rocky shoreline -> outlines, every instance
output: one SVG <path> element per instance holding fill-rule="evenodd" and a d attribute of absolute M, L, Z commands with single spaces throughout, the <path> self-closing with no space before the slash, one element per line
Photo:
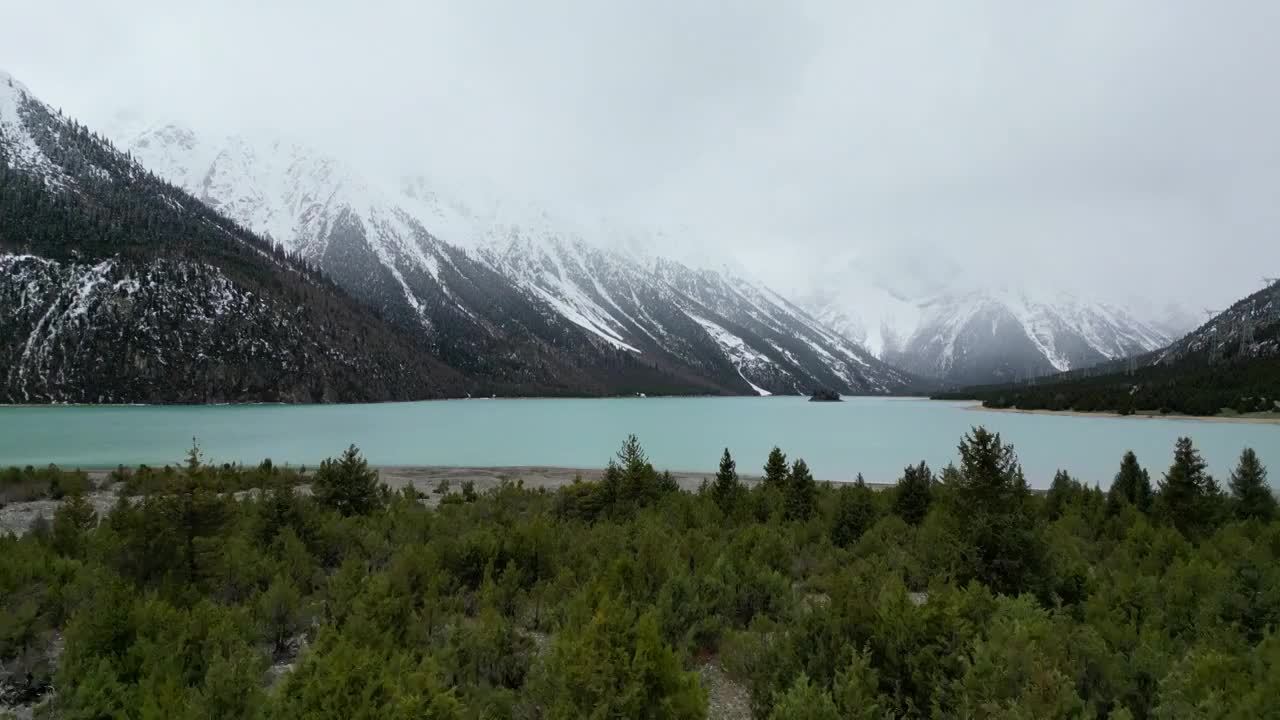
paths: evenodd
<path fill-rule="evenodd" d="M 437 504 L 441 495 L 436 490 L 445 486 L 452 491 L 459 491 L 465 483 L 471 483 L 473 490 L 481 494 L 499 487 L 504 483 L 520 483 L 526 488 L 553 491 L 579 480 L 590 481 L 598 480 L 604 469 L 529 465 L 498 467 L 420 466 L 377 466 L 380 481 L 394 491 L 412 486 L 424 494 L 428 506 Z M 42 499 L 9 503 L 0 507 L 0 536 L 9 533 L 24 535 L 39 521 L 50 522 L 63 500 Z M 85 471 L 95 489 L 86 496 L 101 518 L 107 514 L 118 499 L 120 488 L 108 485 L 109 470 Z M 671 471 L 672 475 L 681 488 L 687 491 L 695 491 L 705 482 L 710 482 L 715 475 L 709 472 Z M 741 475 L 740 480 L 748 486 L 760 481 L 759 475 Z M 890 485 L 880 483 L 867 483 L 877 490 Z M 309 492 L 309 488 L 305 485 L 299 487 L 300 492 Z"/>

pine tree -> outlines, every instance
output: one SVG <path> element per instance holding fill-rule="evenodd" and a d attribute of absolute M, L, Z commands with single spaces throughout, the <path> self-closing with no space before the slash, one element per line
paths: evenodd
<path fill-rule="evenodd" d="M 788 520 L 797 521 L 806 521 L 813 515 L 816 503 L 817 487 L 816 482 L 803 459 L 797 459 L 794 464 L 789 474 L 784 495 L 784 515 Z"/>
<path fill-rule="evenodd" d="M 893 503 L 893 512 L 903 518 L 903 520 L 912 525 L 919 525 L 927 513 L 932 500 L 932 489 L 934 478 L 926 463 L 922 461 L 919 465 L 906 467 L 896 487 Z"/>
<path fill-rule="evenodd" d="M 380 505 L 377 471 L 370 468 L 355 446 L 351 445 L 338 460 L 328 459 L 322 462 L 316 474 L 312 487 L 315 498 L 321 505 L 334 509 L 346 516 L 367 514 Z"/>
<path fill-rule="evenodd" d="M 630 433 L 617 453 L 617 458 L 624 472 L 633 473 L 639 473 L 648 463 L 647 457 L 636 435 Z"/>
<path fill-rule="evenodd" d="M 610 459 L 607 463 L 601 478 L 601 501 L 605 507 L 613 507 L 622 496 L 623 472 L 614 459 Z"/>
<path fill-rule="evenodd" d="M 158 501 L 162 516 L 175 529 L 178 536 L 189 582 L 194 582 L 199 574 L 201 556 L 210 554 L 209 549 L 199 547 L 198 539 L 218 535 L 229 519 L 230 512 L 224 500 L 210 486 L 207 469 L 203 463 L 200 450 L 193 437 L 193 447 L 189 450 L 183 472 L 174 479 L 171 488 Z"/>
<path fill-rule="evenodd" d="M 707 717 L 707 696 L 699 686 L 696 673 L 684 669 L 679 655 L 662 639 L 656 619 L 652 611 L 637 617 L 633 611 L 611 598 L 606 598 L 577 632 L 557 634 L 542 662 L 542 670 L 533 676 L 524 691 L 542 710 L 541 718 L 662 718 L 677 720 Z"/>
<path fill-rule="evenodd" d="M 835 509 L 831 531 L 831 540 L 837 547 L 848 547 L 854 544 L 877 520 L 877 510 L 873 491 L 866 484 L 860 473 L 853 485 L 841 485 L 836 491 Z"/>
<path fill-rule="evenodd" d="M 1042 559 L 1039 536 L 1035 532 L 1034 520 L 1026 507 L 1029 490 L 1012 445 L 1003 444 L 999 434 L 994 434 L 979 425 L 963 438 L 959 446 L 961 460 L 951 496 L 957 516 L 966 518 L 963 528 L 964 538 L 973 551 L 971 573 L 998 593 L 1015 594 L 1024 591 L 1039 570 Z"/>
<path fill-rule="evenodd" d="M 258 622 L 262 636 L 270 645 L 274 656 L 281 657 L 286 653 L 290 640 L 302 629 L 303 619 L 301 608 L 302 602 L 300 593 L 288 579 L 281 575 L 277 575 L 267 590 L 260 595 L 255 608 Z"/>
<path fill-rule="evenodd" d="M 736 463 L 732 458 L 727 447 L 723 453 L 717 473 L 711 487 L 711 494 L 714 501 L 726 515 L 731 514 L 743 489 L 736 471 Z"/>
<path fill-rule="evenodd" d="M 837 673 L 833 690 L 834 699 L 841 712 L 842 720 L 878 720 L 892 716 L 887 699 L 880 691 L 880 675 L 873 665 L 870 650 L 865 648 L 862 652 L 854 654 L 847 668 Z"/>
<path fill-rule="evenodd" d="M 654 500 L 661 491 L 658 473 L 654 470 L 636 436 L 630 434 L 616 455 L 619 475 L 617 485 L 618 499 L 628 507 L 646 504 Z"/>
<path fill-rule="evenodd" d="M 1044 511 L 1049 520 L 1056 520 L 1063 515 L 1067 507 L 1075 502 L 1084 493 L 1084 487 L 1072 478 L 1066 471 L 1059 469 L 1055 474 L 1049 490 L 1045 495 Z"/>
<path fill-rule="evenodd" d="M 92 505 L 87 501 L 82 492 L 76 491 L 55 512 L 52 525 L 52 540 L 54 548 L 61 554 L 79 558 L 84 542 L 84 535 L 98 525 L 98 516 Z"/>
<path fill-rule="evenodd" d="M 655 485 L 659 494 L 664 494 L 677 492 L 681 489 L 678 482 L 668 469 L 657 474 Z"/>
<path fill-rule="evenodd" d="M 1231 473 L 1229 485 L 1233 503 L 1234 514 L 1239 518 L 1248 520 L 1252 519 L 1270 522 L 1276 515 L 1276 500 L 1267 483 L 1267 471 L 1252 448 L 1245 448 L 1242 452 L 1236 469 Z M 55 517 L 55 535 L 57 526 Z"/>
<path fill-rule="evenodd" d="M 1150 513 L 1153 505 L 1153 492 L 1149 474 L 1139 463 L 1133 451 L 1126 451 L 1119 470 L 1108 493 L 1107 503 L 1109 514 L 1115 514 L 1123 503 L 1131 504 L 1143 513 Z"/>
<path fill-rule="evenodd" d="M 801 673 L 787 690 L 778 694 L 775 702 L 768 716 L 768 720 L 840 720 L 843 716 L 829 692 L 819 684 L 813 683 L 806 674 Z"/>
<path fill-rule="evenodd" d="M 1159 499 L 1163 517 L 1185 535 L 1191 537 L 1204 532 L 1213 520 L 1219 499 L 1220 490 L 1216 482 L 1206 473 L 1207 465 L 1194 447 L 1190 438 L 1184 437 L 1176 441 L 1173 463 L 1160 484 Z"/>
<path fill-rule="evenodd" d="M 959 446 L 961 464 L 958 471 L 955 495 L 965 504 L 987 510 L 1009 511 L 1020 506 L 1027 495 L 1028 489 L 1012 445 L 1004 445 L 998 433 L 994 434 L 979 425 L 963 438 Z"/>
<path fill-rule="evenodd" d="M 770 452 L 764 467 L 764 484 L 768 487 L 783 490 L 787 484 L 789 470 L 786 456 L 778 447 L 774 447 Z"/>

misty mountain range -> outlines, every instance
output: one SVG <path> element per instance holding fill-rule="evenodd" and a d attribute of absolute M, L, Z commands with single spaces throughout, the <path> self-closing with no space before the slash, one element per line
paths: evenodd
<path fill-rule="evenodd" d="M 877 356 L 917 375 L 959 385 L 1014 381 L 1088 366 L 1164 347 L 1176 336 L 1107 303 L 1086 300 L 1068 293 L 1005 288 L 989 288 L 962 292 L 943 292 L 910 300 L 897 296 L 869 306 L 889 309 L 878 314 L 857 311 L 858 304 L 829 297 L 816 301 L 814 312 L 823 321 L 874 350 Z"/>
<path fill-rule="evenodd" d="M 845 393 L 899 393 L 943 383 L 992 382 L 1063 370 L 1164 347 L 1171 339 L 1167 331 L 1113 307 L 1060 293 L 1007 289 L 905 296 L 857 275 L 815 279 L 811 295 L 796 303 L 734 270 L 681 263 L 618 242 L 617 229 L 569 222 L 537 207 L 454 196 L 447 185 L 418 178 L 387 181 L 369 177 L 320 151 L 278 138 L 238 135 L 210 138 L 176 125 L 109 129 L 112 143 L 50 110 L 13 79 L 0 73 L 0 144 L 13 212 L 31 213 L 31 228 L 6 220 L 0 230 L 0 296 L 19 311 L 0 319 L 10 339 L 0 351 L 0 378 L 8 401 L 90 401 L 369 400 L 490 394 L 599 395 L 639 393 L 794 394 L 827 387 Z M 104 222 L 131 237 L 117 245 L 66 234 L 58 244 L 51 224 L 69 213 L 91 228 Z M 282 379 L 322 363 L 325 345 L 342 352 L 331 383 L 310 384 Z M 227 264 L 228 248 L 188 243 L 192 223 L 255 251 Z M 200 378 L 181 398 L 162 396 L 167 365 Z M 353 342 L 350 323 L 368 326 L 388 347 Z M 358 375 L 390 357 L 397 366 L 378 369 L 379 383 L 363 384 Z M 348 320 L 325 325 L 334 307 Z"/>

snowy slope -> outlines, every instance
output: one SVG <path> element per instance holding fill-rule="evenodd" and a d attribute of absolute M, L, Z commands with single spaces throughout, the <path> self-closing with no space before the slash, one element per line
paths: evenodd
<path fill-rule="evenodd" d="M 1152 363 L 1173 364 L 1192 357 L 1213 360 L 1280 356 L 1280 282 L 1272 281 L 1260 290 L 1238 301 L 1203 324 L 1149 358 Z"/>
<path fill-rule="evenodd" d="M 921 321 L 903 345 L 890 356 L 914 371 L 960 383 L 977 383 L 1030 377 L 1092 365 L 1103 361 L 1146 352 L 1169 342 L 1163 333 L 1128 315 L 1123 311 L 1100 303 L 1089 303 L 1063 292 L 1034 297 L 1024 291 L 1000 290 L 972 293 L 958 297 L 941 297 L 924 303 Z"/>
<path fill-rule="evenodd" d="M 364 401 L 459 396 L 475 385 L 430 357 L 421 339 L 377 318 L 368 308 L 179 189 L 156 178 L 81 125 L 53 110 L 8 76 L 0 75 L 0 402 L 111 402 Z"/>
<path fill-rule="evenodd" d="M 430 327 L 421 292 L 406 276 L 407 269 L 423 272 L 438 283 L 440 264 L 449 262 L 446 253 L 412 219 L 389 202 L 385 194 L 365 184 L 350 169 L 333 160 L 315 155 L 297 145 L 273 138 L 254 140 L 242 135 L 212 141 L 182 127 L 167 125 L 138 132 L 125 145 L 142 165 L 191 193 L 206 204 L 316 266 L 334 265 L 325 258 L 335 251 L 329 245 L 336 237 L 362 231 L 365 242 L 360 249 L 388 271 L 384 281 L 415 321 Z"/>
<path fill-rule="evenodd" d="M 60 168 L 48 158 L 33 136 L 32 131 L 20 116 L 19 109 L 31 96 L 30 91 L 12 76 L 0 69 L 0 151 L 4 152 L 11 166 L 41 177 L 50 185 L 59 186 L 65 182 L 65 177 Z"/>
<path fill-rule="evenodd" d="M 912 380 L 873 357 L 857 345 L 757 283 L 726 271 L 697 269 L 644 253 L 644 234 L 607 223 L 568 220 L 531 205 L 488 194 L 459 197 L 422 177 L 379 184 L 321 153 L 278 139 L 237 136 L 209 139 L 181 127 L 163 126 L 116 136 L 143 165 L 187 189 L 213 207 L 318 266 L 353 293 L 402 322 L 414 324 L 429 333 L 445 361 L 470 372 L 539 373 L 555 378 L 587 368 L 611 374 L 617 352 L 631 357 L 624 366 L 649 367 L 701 392 L 804 393 L 828 386 L 846 393 L 901 392 Z M 503 368 L 479 367 L 503 357 L 511 359 Z"/>
<path fill-rule="evenodd" d="M 1078 368 L 1163 347 L 1170 341 L 1167 333 L 1119 308 L 1059 291 L 1033 291 L 1022 288 L 1000 288 L 938 293 L 911 299 L 880 289 L 873 278 L 865 283 L 849 280 L 840 293 L 816 294 L 809 302 L 815 315 L 881 357 L 917 374 L 957 383 L 996 382 Z"/>
<path fill-rule="evenodd" d="M 845 276 L 838 285 L 819 285 L 819 289 L 808 298 L 806 305 L 821 322 L 879 357 L 898 351 L 915 331 L 922 319 L 923 309 L 918 303 L 903 298 L 876 283 L 873 277 Z"/>

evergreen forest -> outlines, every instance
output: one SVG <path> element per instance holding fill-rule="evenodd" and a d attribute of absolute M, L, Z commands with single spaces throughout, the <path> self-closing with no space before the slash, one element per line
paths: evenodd
<path fill-rule="evenodd" d="M 1127 415 L 1140 413 L 1212 416 L 1221 414 L 1280 413 L 1280 358 L 1271 356 L 1236 360 L 1216 365 L 1194 362 L 1148 366 L 1137 369 L 1133 375 L 1123 372 L 1063 379 L 1050 378 L 1013 385 L 985 386 L 934 394 L 936 399 L 978 399 L 987 408 L 1016 408 L 1026 410 L 1071 410 L 1081 412 L 1114 412 Z"/>
<path fill-rule="evenodd" d="M 58 499 L 57 511 L 24 534 L 0 537 L 0 705 L 49 718 L 730 718 L 1248 718 L 1273 716 L 1280 683 L 1280 523 L 1264 466 L 1246 449 L 1228 478 L 1213 478 L 1191 439 L 1180 439 L 1167 458 L 1119 457 L 1110 487 L 1089 486 L 1060 470 L 1045 493 L 1031 490 L 1012 446 L 980 426 L 959 440 L 954 462 L 943 469 L 911 463 L 893 487 L 818 483 L 804 461 L 776 448 L 767 458 L 750 458 L 752 482 L 739 477 L 739 460 L 724 449 L 717 475 L 696 492 L 684 491 L 629 437 L 600 477 L 548 491 L 510 483 L 480 494 L 472 486 L 388 489 L 355 447 L 313 469 L 210 465 L 195 447 L 182 467 L 119 468 L 105 480 L 119 490 L 114 505 L 100 512 L 88 499 L 92 484 L 84 473 L 54 468 L 0 470 L 0 503 Z"/>

